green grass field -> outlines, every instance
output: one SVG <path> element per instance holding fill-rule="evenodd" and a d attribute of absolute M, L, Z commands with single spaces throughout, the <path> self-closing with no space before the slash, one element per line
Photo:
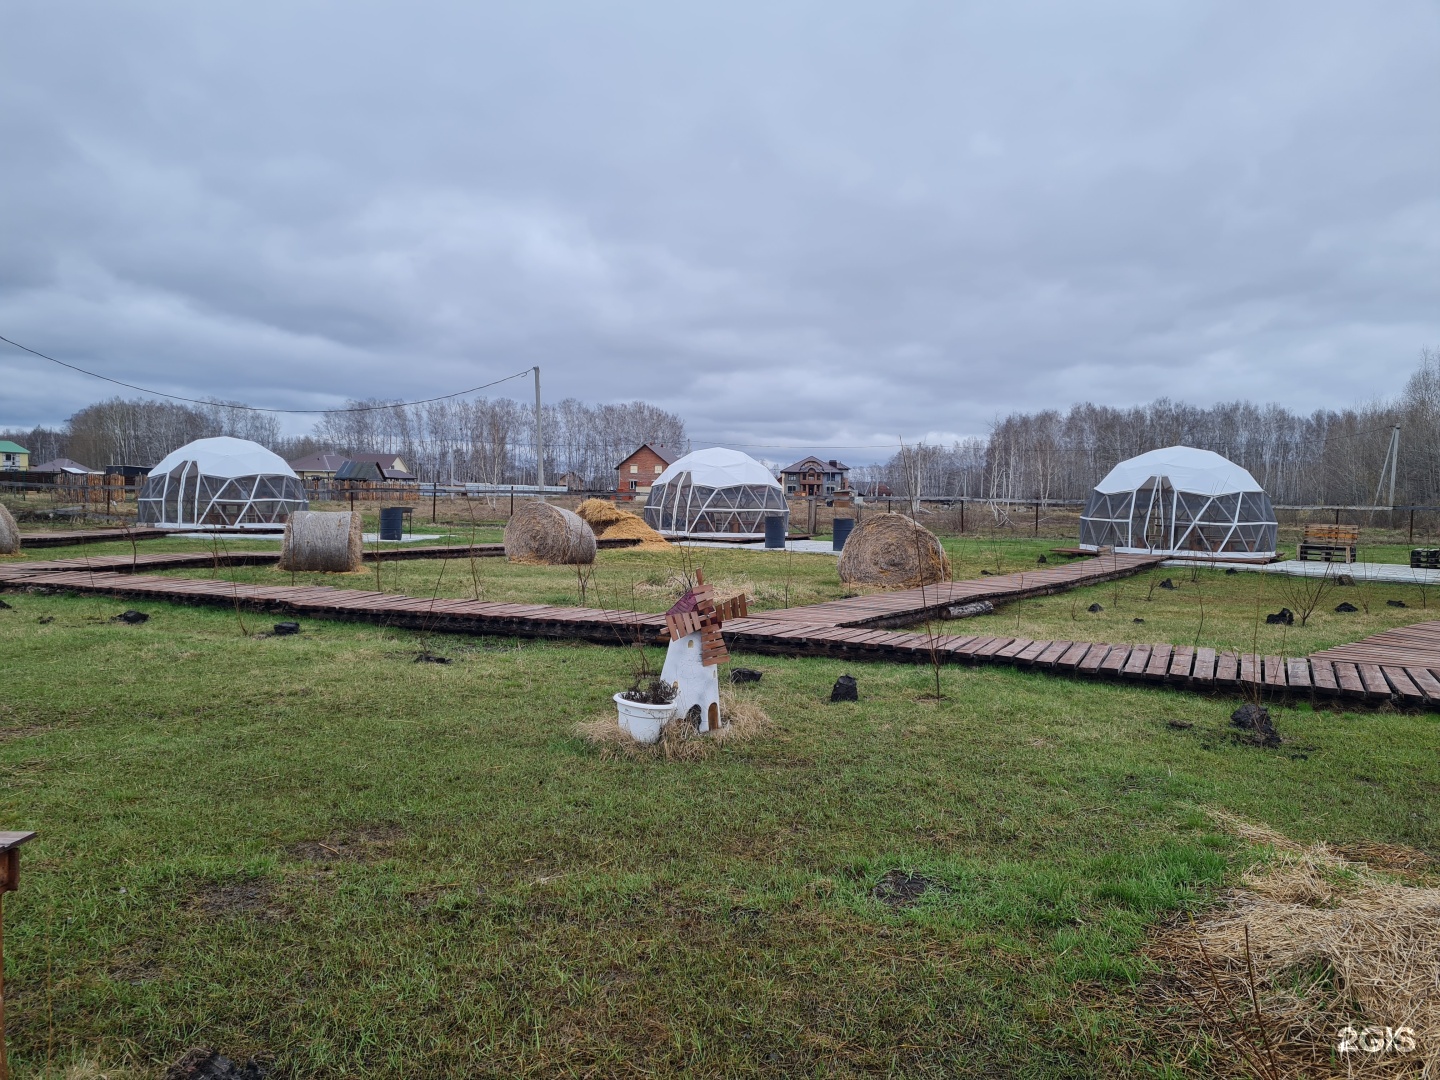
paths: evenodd
<path fill-rule="evenodd" d="M 270 621 L 225 610 L 10 592 L 0 613 L 0 770 L 4 827 L 37 829 L 18 891 L 6 898 L 7 1018 L 16 1076 L 59 1078 L 80 1061 L 109 1076 L 156 1076 L 190 1044 L 269 1057 L 282 1077 L 659 1076 L 1223 1076 L 1227 1067 L 1154 1033 L 1136 999 L 1146 928 L 1202 906 L 1257 853 L 1211 827 L 1202 809 L 1218 807 L 1304 839 L 1393 841 L 1440 853 L 1433 716 L 1281 709 L 1281 748 L 1235 744 L 1226 728 L 1236 701 L 1000 669 L 945 668 L 938 703 L 928 668 L 737 656 L 766 675 L 751 692 L 775 722 L 769 736 L 690 762 L 604 761 L 573 730 L 628 683 L 634 657 L 619 648 L 455 637 L 428 640 L 451 664 L 416 663 L 418 635 L 308 619 L 297 637 L 259 637 Z M 1035 601 L 953 627 L 1060 637 L 1191 641 L 1202 592 L 1211 642 L 1252 635 L 1258 574 L 1195 582 L 1169 570 L 1177 590 L 1150 590 L 1150 577 Z M 382 588 L 410 592 L 575 603 L 575 574 L 488 560 L 383 565 Z M 746 587 L 770 606 L 843 596 L 831 557 L 703 550 L 708 579 Z M 603 552 L 594 580 L 606 604 L 662 609 L 682 556 Z M 1289 628 L 1290 653 L 1427 616 L 1386 606 L 1377 588 L 1370 613 Z M 1029 567 L 1054 541 L 952 543 L 958 577 Z M 891 906 L 872 893 L 893 870 L 922 875 L 931 885 L 911 906 Z M 828 687 L 846 669 L 860 680 L 859 704 L 829 705 Z M 1107 612 L 1072 620 L 1071 603 L 1092 594 Z M 290 580 L 269 569 L 220 570 L 241 580 Z M 110 622 L 129 605 L 152 615 L 142 626 Z M 323 583 L 374 588 L 374 571 Z M 37 559 L 103 549 L 35 551 Z"/>

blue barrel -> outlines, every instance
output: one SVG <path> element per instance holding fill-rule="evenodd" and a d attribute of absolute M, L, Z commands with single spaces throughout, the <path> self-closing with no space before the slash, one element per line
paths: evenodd
<path fill-rule="evenodd" d="M 768 549 L 784 549 L 786 542 L 788 515 L 774 514 L 765 517 L 765 537 L 764 546 Z"/>
<path fill-rule="evenodd" d="M 832 548 L 835 552 L 843 550 L 846 542 L 855 525 L 854 519 L 848 518 L 834 518 L 833 525 Z"/>
<path fill-rule="evenodd" d="M 380 517 L 379 538 L 383 541 L 398 541 L 403 539 L 404 515 L 405 507 L 387 507 L 380 510 Z"/>

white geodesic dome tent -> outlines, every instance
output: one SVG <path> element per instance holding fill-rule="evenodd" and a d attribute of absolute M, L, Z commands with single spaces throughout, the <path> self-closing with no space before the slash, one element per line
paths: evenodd
<path fill-rule="evenodd" d="M 161 460 L 147 476 L 138 499 L 140 522 L 164 526 L 235 527 L 284 524 L 291 512 L 309 507 L 302 481 L 282 458 L 257 443 L 232 437 L 217 437 L 197 440 L 179 448 Z"/>
<path fill-rule="evenodd" d="M 1181 445 L 1151 451 L 1117 464 L 1092 491 L 1080 520 L 1080 548 L 1093 551 L 1108 547 L 1123 553 L 1163 553 L 1179 558 L 1274 558 L 1277 542 L 1277 522 L 1270 498 L 1248 471 L 1216 453 Z"/>
<path fill-rule="evenodd" d="M 663 535 L 729 539 L 764 537 L 765 518 L 776 514 L 788 518 L 788 507 L 781 485 L 766 467 L 742 452 L 721 448 L 710 448 L 690 453 L 670 465 L 653 483 L 644 512 L 645 521 Z"/>

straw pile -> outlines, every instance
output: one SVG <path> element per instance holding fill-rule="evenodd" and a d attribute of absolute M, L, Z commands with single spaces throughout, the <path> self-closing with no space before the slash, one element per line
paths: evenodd
<path fill-rule="evenodd" d="M 949 580 L 951 571 L 949 559 L 939 541 L 933 534 L 904 515 L 888 513 L 867 515 L 854 529 L 846 541 L 838 566 L 839 576 L 844 583 L 892 588 L 909 588 Z"/>
<path fill-rule="evenodd" d="M 527 500 L 517 506 L 504 531 L 504 548 L 508 561 L 545 565 L 593 564 L 596 553 L 595 535 L 587 524 L 574 513 L 538 500 Z"/>
<path fill-rule="evenodd" d="M 772 722 L 761 706 L 751 698 L 738 695 L 727 685 L 722 684 L 720 702 L 723 726 L 713 732 L 701 734 L 683 717 L 677 717 L 663 726 L 659 741 L 653 744 L 639 743 L 620 725 L 614 712 L 577 724 L 576 733 L 598 751 L 604 760 L 627 759 L 632 760 L 691 761 L 710 757 L 721 744 L 740 744 L 763 737 Z"/>
<path fill-rule="evenodd" d="M 355 512 L 333 512 L 297 511 L 292 513 L 285 528 L 279 565 L 280 570 L 344 573 L 359 571 L 363 565 L 361 513 Z"/>
<path fill-rule="evenodd" d="M 1228 894 L 1220 911 L 1165 932 L 1146 951 L 1168 974 L 1148 996 L 1167 1011 L 1179 1007 L 1192 1036 L 1197 1028 L 1222 1041 L 1254 1075 L 1280 1078 L 1342 1073 L 1366 1077 L 1440 1075 L 1440 1001 L 1434 991 L 1440 963 L 1440 888 L 1434 887 L 1435 862 L 1423 853 L 1392 845 L 1365 845 L 1366 862 L 1349 858 L 1323 843 L 1304 848 L 1273 832 L 1216 815 L 1249 840 L 1275 845 L 1275 856 L 1244 874 L 1243 887 Z M 1415 1048 L 1367 1051 L 1389 1029 L 1412 1028 Z M 1335 1052 L 1348 1027 L 1360 1044 L 1346 1054 Z"/>
<path fill-rule="evenodd" d="M 0 503 L 0 555 L 19 555 L 21 547 L 19 532 L 14 518 L 4 506 Z"/>
<path fill-rule="evenodd" d="M 669 542 L 642 519 L 639 515 L 623 510 L 604 500 L 592 498 L 583 501 L 575 511 L 591 528 L 597 537 L 608 539 L 634 539 L 640 541 L 636 546 L 643 549 L 654 549 L 669 548 Z"/>

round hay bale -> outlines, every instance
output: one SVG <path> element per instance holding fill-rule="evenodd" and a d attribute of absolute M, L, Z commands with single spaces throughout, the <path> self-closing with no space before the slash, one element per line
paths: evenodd
<path fill-rule="evenodd" d="M 632 539 L 640 542 L 635 546 L 644 549 L 668 548 L 670 543 L 638 515 L 619 508 L 604 500 L 592 498 L 582 501 L 576 512 L 591 528 L 597 537 L 608 539 Z"/>
<path fill-rule="evenodd" d="M 0 555 L 20 555 L 21 547 L 19 531 L 14 518 L 5 506 L 0 503 Z"/>
<path fill-rule="evenodd" d="M 588 524 L 574 513 L 538 500 L 528 500 L 518 504 L 504 531 L 504 546 L 507 559 L 511 561 L 550 565 L 590 564 L 594 562 L 597 549 L 595 535 Z"/>
<path fill-rule="evenodd" d="M 363 566 L 363 549 L 361 515 L 357 512 L 294 511 L 290 516 L 284 532 L 281 557 L 278 566 L 280 570 L 345 573 L 359 571 Z"/>
<path fill-rule="evenodd" d="M 854 529 L 846 541 L 838 566 L 839 576 L 844 583 L 879 586 L 885 588 L 910 588 L 949 580 L 951 570 L 949 560 L 939 540 L 929 531 L 904 515 L 887 513 L 866 516 Z"/>

